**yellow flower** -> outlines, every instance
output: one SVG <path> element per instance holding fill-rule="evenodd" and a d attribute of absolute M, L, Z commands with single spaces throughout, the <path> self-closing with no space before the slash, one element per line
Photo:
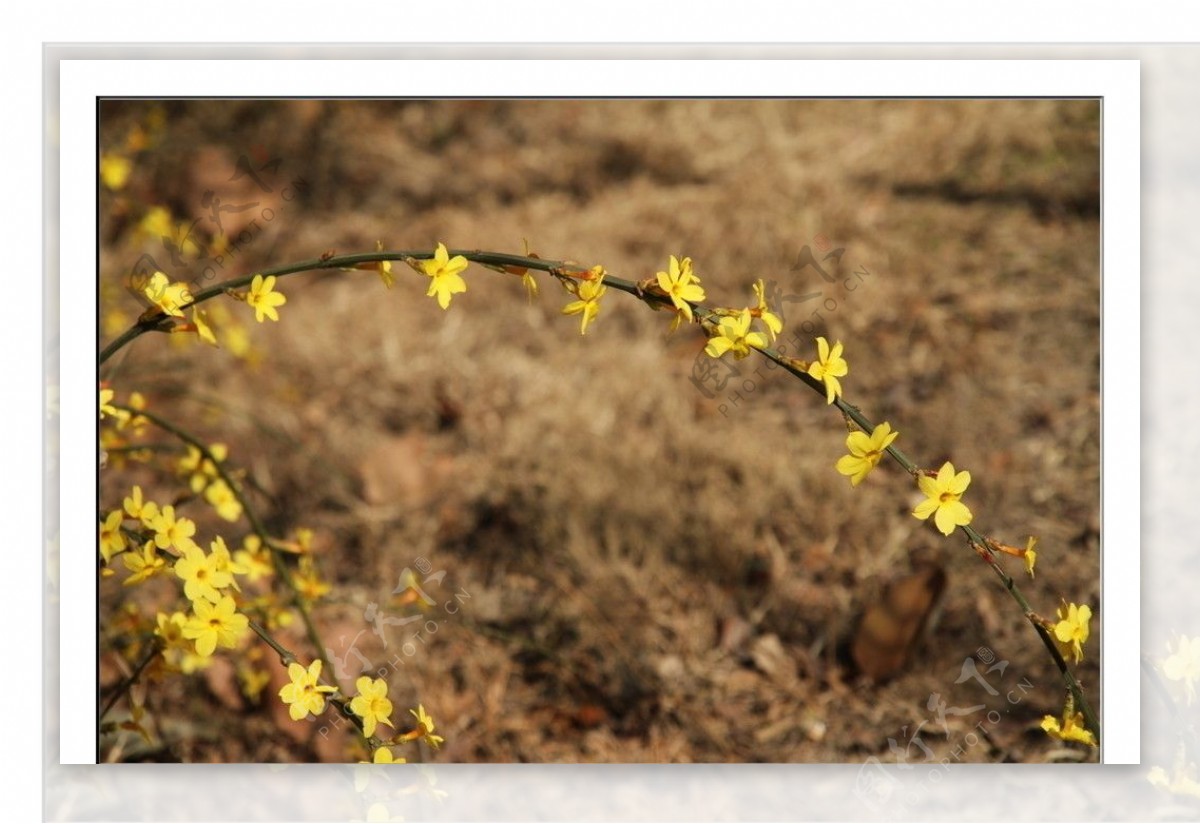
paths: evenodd
<path fill-rule="evenodd" d="M 381 679 L 372 679 L 367 676 L 357 678 L 356 685 L 359 695 L 353 698 L 350 705 L 351 711 L 363 719 L 363 729 L 366 736 L 373 736 L 378 723 L 391 724 L 390 716 L 394 707 L 387 697 L 387 684 Z"/>
<path fill-rule="evenodd" d="M 185 596 L 194 603 L 205 600 L 217 603 L 224 597 L 219 590 L 229 587 L 234 581 L 228 569 L 218 569 L 219 558 L 214 555 L 207 555 L 194 543 L 174 565 L 175 575 L 184 581 Z"/>
<path fill-rule="evenodd" d="M 681 262 L 672 254 L 669 259 L 668 272 L 659 271 L 656 275 L 658 286 L 671 300 L 676 309 L 690 322 L 694 319 L 691 304 L 705 300 L 706 295 L 692 269 L 691 257 L 684 257 Z"/>
<path fill-rule="evenodd" d="M 860 431 L 851 432 L 845 441 L 850 454 L 841 457 L 836 464 L 836 468 L 839 473 L 849 476 L 852 486 L 857 486 L 880 461 L 886 448 L 897 438 L 899 432 L 892 432 L 889 422 L 884 422 L 874 427 L 870 435 Z"/>
<path fill-rule="evenodd" d="M 187 616 L 178 611 L 169 616 L 158 611 L 156 621 L 157 626 L 153 634 L 162 640 L 164 660 L 172 667 L 178 669 L 189 656 L 196 657 L 194 644 L 183 636 L 183 631 L 187 623 Z"/>
<path fill-rule="evenodd" d="M 125 513 L 131 518 L 140 521 L 143 526 L 153 528 L 153 523 L 159 514 L 157 504 L 152 501 L 143 501 L 143 495 L 140 486 L 134 485 L 131 496 L 125 498 L 123 502 Z"/>
<path fill-rule="evenodd" d="M 1029 537 L 1023 556 L 1026 568 L 1031 578 L 1034 577 L 1034 571 L 1038 554 L 1035 549 L 1038 539 L 1034 536 Z"/>
<path fill-rule="evenodd" d="M 172 546 L 178 551 L 183 552 L 196 546 L 191 536 L 195 533 L 195 523 L 186 517 L 176 519 L 173 505 L 163 506 L 151 526 L 156 531 L 155 540 L 158 547 L 164 549 Z"/>
<path fill-rule="evenodd" d="M 782 320 L 769 310 L 765 297 L 765 286 L 762 279 L 758 279 L 753 286 L 757 301 L 757 308 L 752 311 L 753 315 L 760 318 L 767 327 L 772 341 L 774 341 L 782 328 Z"/>
<path fill-rule="evenodd" d="M 243 547 L 235 551 L 233 555 L 236 564 L 245 570 L 245 574 L 251 583 L 274 574 L 274 566 L 269 551 L 263 546 L 260 538 L 253 534 L 247 536 L 243 541 Z"/>
<path fill-rule="evenodd" d="M 126 539 L 121 530 L 123 515 L 122 510 L 114 510 L 108 514 L 100 529 L 100 552 L 107 565 L 113 556 L 125 550 L 127 546 Z"/>
<path fill-rule="evenodd" d="M 950 535 L 957 526 L 963 526 L 970 523 L 973 517 L 971 511 L 959 500 L 971 481 L 970 473 L 966 471 L 956 473 L 952 463 L 945 462 L 934 479 L 922 473 L 917 480 L 921 491 L 927 496 L 926 500 L 917 505 L 912 514 L 919 519 L 926 520 L 931 514 L 935 514 L 935 524 L 943 534 Z"/>
<path fill-rule="evenodd" d="M 107 415 L 112 415 L 119 418 L 119 410 L 112 406 L 112 401 L 115 395 L 115 391 L 109 388 L 100 388 L 99 393 L 100 412 L 99 416 L 101 420 Z"/>
<path fill-rule="evenodd" d="M 156 271 L 142 290 L 144 294 L 150 302 L 168 316 L 184 318 L 183 307 L 192 303 L 192 297 L 186 283 L 180 282 L 171 283 L 167 275 L 160 271 Z"/>
<path fill-rule="evenodd" d="M 225 520 L 232 522 L 237 521 L 242 513 L 242 506 L 230 487 L 223 479 L 218 478 L 210 483 L 205 489 L 204 495 L 209 504 L 215 508 L 219 516 Z"/>
<path fill-rule="evenodd" d="M 193 493 L 199 493 L 209 485 L 220 478 L 213 461 L 208 458 L 194 445 L 188 444 L 187 449 L 187 454 L 176 463 L 176 471 L 181 475 L 190 475 L 189 484 Z M 222 443 L 212 443 L 207 449 L 218 464 L 226 459 L 228 452 L 227 446 Z"/>
<path fill-rule="evenodd" d="M 420 269 L 431 279 L 426 296 L 436 296 L 440 307 L 444 310 L 448 308 L 453 294 L 464 293 L 467 285 L 460 274 L 469 266 L 468 260 L 459 254 L 450 259 L 446 246 L 439 242 L 433 258 L 419 261 Z"/>
<path fill-rule="evenodd" d="M 228 596 L 223 596 L 214 605 L 203 599 L 194 601 L 193 606 L 194 615 L 188 619 L 182 631 L 184 637 L 194 640 L 197 654 L 206 657 L 211 655 L 218 644 L 224 648 L 234 648 L 248 627 L 248 617 L 236 612 L 234 600 Z"/>
<path fill-rule="evenodd" d="M 832 404 L 835 398 L 841 396 L 842 392 L 838 378 L 844 376 L 848 373 L 848 363 L 842 358 L 843 344 L 838 340 L 831 349 L 827 341 L 823 336 L 816 339 L 818 350 L 818 361 L 810 365 L 807 371 L 809 376 L 824 383 L 827 395 L 827 403 Z"/>
<path fill-rule="evenodd" d="M 320 715 L 325 709 L 325 694 L 335 692 L 336 687 L 320 685 L 319 680 L 323 662 L 318 659 L 313 661 L 307 670 L 300 664 L 294 662 L 288 665 L 288 674 L 291 682 L 280 689 L 279 696 L 289 707 L 289 715 L 294 720 L 301 720 L 309 714 Z"/>
<path fill-rule="evenodd" d="M 392 269 L 392 261 L 383 260 L 376 262 L 375 267 L 383 283 L 387 289 L 391 289 L 395 282 L 395 278 Z M 376 247 L 377 251 L 383 251 L 383 246 L 382 241 L 377 240 Z"/>
<path fill-rule="evenodd" d="M 713 358 L 721 358 L 727 351 L 732 351 L 736 359 L 742 359 L 748 356 L 752 348 L 758 348 L 766 345 L 766 340 L 759 332 L 749 332 L 752 318 L 749 308 L 742 310 L 737 317 L 723 317 L 720 321 L 716 334 L 710 338 L 704 351 Z"/>
<path fill-rule="evenodd" d="M 193 325 L 197 333 L 202 340 L 215 347 L 219 347 L 219 344 L 211 326 L 208 321 L 207 313 L 196 307 L 193 310 Z"/>
<path fill-rule="evenodd" d="M 104 185 L 111 190 L 117 191 L 124 188 L 132 171 L 133 165 L 129 159 L 117 154 L 102 153 L 99 164 L 99 174 Z"/>
<path fill-rule="evenodd" d="M 122 409 L 116 409 L 116 417 L 118 418 L 117 429 L 122 430 L 128 428 L 132 429 L 134 435 L 139 437 L 144 434 L 148 421 L 144 416 Z M 146 403 L 145 398 L 140 392 L 134 391 L 129 396 L 128 406 L 134 410 L 141 411 L 145 409 Z"/>
<path fill-rule="evenodd" d="M 1045 715 L 1040 727 L 1052 737 L 1064 741 L 1077 741 L 1093 747 L 1098 746 L 1093 733 L 1084 726 L 1083 715 L 1079 712 L 1073 712 L 1069 706 L 1061 722 L 1052 715 Z"/>
<path fill-rule="evenodd" d="M 157 555 L 156 548 L 153 540 L 149 540 L 143 547 L 140 552 L 128 552 L 123 557 L 124 566 L 132 573 L 124 582 L 124 586 L 132 586 L 166 569 L 165 560 Z"/>
<path fill-rule="evenodd" d="M 1190 639 L 1186 636 L 1180 636 L 1177 649 L 1163 662 L 1162 669 L 1165 676 L 1170 680 L 1184 682 L 1186 687 L 1188 696 L 1187 701 L 1190 706 L 1195 697 L 1195 683 L 1200 680 L 1200 637 Z"/>
<path fill-rule="evenodd" d="M 581 334 L 586 334 L 586 329 L 589 323 L 597 316 L 600 309 L 599 300 L 607 292 L 607 287 L 602 284 L 606 273 L 602 266 L 596 266 L 591 269 L 592 278 L 580 281 L 576 288 L 576 295 L 578 299 L 568 304 L 561 312 L 565 315 L 581 314 Z"/>
<path fill-rule="evenodd" d="M 533 298 L 537 296 L 538 292 L 538 286 L 534 277 L 528 268 L 519 266 L 506 265 L 501 268 L 510 273 L 520 276 L 528 294 L 528 299 L 532 302 Z M 524 256 L 528 258 L 540 258 L 537 254 L 531 250 L 528 239 L 523 238 Z"/>
<path fill-rule="evenodd" d="M 273 291 L 277 278 L 273 275 L 265 278 L 260 274 L 256 274 L 252 281 L 250 291 L 245 300 L 255 311 L 256 321 L 262 323 L 265 317 L 277 322 L 279 318 L 276 308 L 286 303 L 286 295 Z"/>
<path fill-rule="evenodd" d="M 239 585 L 233 575 L 244 575 L 248 574 L 248 568 L 232 557 L 222 536 L 217 536 L 210 544 L 212 566 L 219 573 L 226 573 L 230 575 L 230 584 L 235 590 L 240 591 Z"/>
<path fill-rule="evenodd" d="M 406 758 L 402 757 L 398 759 L 395 759 L 390 749 L 386 747 L 379 747 L 375 752 L 371 763 L 378 764 L 391 764 L 395 763 L 399 764 L 406 763 Z"/>
<path fill-rule="evenodd" d="M 1059 620 L 1054 626 L 1053 631 L 1064 656 L 1070 655 L 1077 665 L 1083 658 L 1082 646 L 1086 641 L 1089 635 L 1089 624 L 1092 613 L 1088 605 L 1064 604 L 1057 608 Z"/>
<path fill-rule="evenodd" d="M 436 749 L 444 742 L 444 738 L 434 734 L 435 726 L 433 719 L 427 714 L 422 705 L 419 705 L 416 710 L 410 710 L 410 712 L 417 720 L 419 728 L 417 737 L 422 737 L 432 747 Z"/>

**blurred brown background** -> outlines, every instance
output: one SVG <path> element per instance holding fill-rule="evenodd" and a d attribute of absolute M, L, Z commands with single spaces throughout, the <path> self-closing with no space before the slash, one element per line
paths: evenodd
<path fill-rule="evenodd" d="M 886 462 L 855 490 L 832 466 L 844 450 L 845 424 L 815 393 L 750 358 L 719 392 L 691 381 L 705 339 L 695 326 L 667 336 L 669 317 L 611 290 L 586 337 L 560 310 L 571 298 L 550 278 L 531 303 L 517 278 L 475 267 L 447 313 L 423 293 L 427 281 L 398 263 L 391 292 L 371 272 L 300 274 L 277 284 L 288 298 L 279 323 L 255 324 L 249 307 L 227 300 L 210 303 L 224 348 L 212 351 L 182 335 L 141 337 L 102 374 L 122 393 L 140 388 L 153 409 L 228 447 L 261 488 L 253 498 L 278 535 L 313 528 L 316 562 L 334 589 L 313 611 L 328 647 L 346 662 L 345 689 L 363 666 L 385 667 L 398 716 L 421 701 L 448 741 L 428 758 L 441 761 L 895 761 L 1034 761 L 1094 759 L 1048 739 L 1036 724 L 1062 707 L 1061 683 L 1036 635 L 972 549 L 909 515 L 921 495 L 899 467 Z M 475 248 L 574 260 L 637 281 L 666 268 L 668 254 L 691 256 L 712 305 L 746 306 L 756 277 L 770 283 L 791 335 L 823 305 L 816 333 L 845 342 L 847 400 L 901 431 L 896 444 L 925 467 L 951 460 L 974 475 L 966 497 L 981 532 L 1017 546 L 1040 536 L 1037 579 L 1007 564 L 1036 608 L 1050 618 L 1061 597 L 1099 608 L 1099 106 L 1096 101 L 115 101 L 102 105 L 101 151 L 131 157 L 134 170 L 119 190 L 101 189 L 102 345 L 134 321 L 142 306 L 124 289 L 131 269 L 150 264 L 184 281 L 213 266 L 218 280 L 336 250 Z M 204 673 L 155 686 L 147 698 L 157 742 L 143 757 L 183 761 L 342 761 L 361 757 L 349 736 L 279 717 L 276 675 L 261 704 L 239 692 L 229 655 Z M 863 607 L 911 592 L 917 603 L 911 644 L 901 630 L 872 655 L 900 666 L 879 681 L 865 677 L 850 655 Z M 128 464 L 102 473 L 102 509 L 115 507 L 134 482 L 166 498 L 179 489 L 170 472 Z M 233 546 L 245 535 L 196 503 L 181 509 L 199 522 L 202 546 L 218 532 Z M 420 574 L 435 605 L 421 613 L 395 588 L 406 567 Z M 1098 711 L 1099 621 L 1078 674 Z M 102 580 L 102 651 L 125 588 Z M 833 281 L 796 264 L 807 246 Z M 963 672 L 969 657 L 997 695 Z M 282 635 L 299 652 L 306 644 L 294 627 Z M 153 590 L 134 599 L 153 616 Z M 163 208 L 175 246 L 162 241 Z"/>

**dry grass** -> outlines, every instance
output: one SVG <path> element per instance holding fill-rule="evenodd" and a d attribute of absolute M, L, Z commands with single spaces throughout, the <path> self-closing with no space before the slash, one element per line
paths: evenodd
<path fill-rule="evenodd" d="M 389 599 L 400 572 L 423 558 L 445 573 L 443 591 L 470 594 L 454 616 L 430 612 L 438 631 L 388 679 L 398 708 L 424 703 L 445 730 L 441 761 L 887 761 L 917 725 L 937 759 L 1043 761 L 1066 757 L 1035 725 L 1062 705 L 1057 677 L 1036 636 L 972 550 L 908 515 L 919 494 L 895 464 L 882 467 L 856 490 L 833 470 L 846 431 L 838 416 L 801 384 L 763 368 L 739 402 L 705 398 L 688 380 L 704 339 L 695 328 L 666 337 L 667 318 L 613 292 L 585 339 L 552 280 L 529 305 L 517 279 L 479 269 L 444 314 L 407 269 L 389 294 L 372 273 L 289 277 L 281 322 L 250 329 L 259 359 L 252 369 L 229 354 L 141 338 L 119 364 L 118 387 L 146 390 L 152 407 L 229 446 L 266 491 L 257 498 L 273 530 L 316 529 L 319 565 L 336 587 L 315 617 L 335 652 L 367 628 L 356 648 L 373 663 L 389 660 L 409 634 L 389 628 L 387 651 L 362 616 L 368 602 L 407 615 Z M 101 267 L 106 312 L 137 310 L 117 286 L 142 250 L 163 256 L 159 243 L 137 238 L 133 227 L 148 204 L 168 205 L 179 218 L 204 218 L 203 191 L 214 190 L 230 205 L 260 198 L 278 214 L 230 265 L 229 276 L 325 252 L 448 245 L 520 252 L 523 237 L 544 257 L 569 258 L 638 280 L 664 267 L 668 253 L 692 256 L 713 304 L 743 306 L 760 275 L 791 296 L 819 289 L 838 303 L 821 331 L 846 342 L 848 399 L 902 432 L 897 444 L 927 467 L 947 459 L 974 472 L 968 499 L 981 530 L 1015 544 L 1041 536 L 1041 574 L 1023 589 L 1049 615 L 1061 596 L 1099 608 L 1099 227 L 1098 104 L 1084 101 L 628 101 L 252 102 L 169 103 L 164 142 L 143 156 L 127 193 L 103 196 Z M 349 736 L 324 737 L 241 699 L 218 672 L 157 687 L 148 700 L 163 747 L 146 757 L 186 760 L 347 760 Z M 948 581 L 939 614 L 896 679 L 877 685 L 855 675 L 838 656 L 863 606 L 911 568 L 943 567 Z M 291 201 L 228 180 L 240 154 L 281 158 L 276 180 L 305 179 L 309 194 Z M 844 251 L 835 285 L 791 268 L 801 248 L 822 234 Z M 1009 663 L 990 697 L 975 680 L 956 685 L 964 659 L 984 646 Z M 122 103 L 104 109 L 104 145 L 118 145 L 150 105 Z M 103 475 L 104 506 L 136 480 L 168 495 L 168 476 L 132 469 Z M 931 692 L 952 708 L 986 704 L 1004 716 L 989 726 L 982 710 L 938 722 Z M 1096 625 L 1080 675 L 1099 710 Z M 816 302 L 784 304 L 788 327 L 797 330 Z M 1024 678 L 1035 688 L 1010 705 L 1004 694 Z M 991 737 L 967 747 L 963 738 L 982 721 Z M 205 536 L 222 527 L 193 506 Z M 100 595 L 112 603 L 121 587 L 106 580 Z"/>

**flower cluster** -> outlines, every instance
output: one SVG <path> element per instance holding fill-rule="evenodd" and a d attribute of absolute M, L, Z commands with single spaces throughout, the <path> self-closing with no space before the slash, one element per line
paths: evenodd
<path fill-rule="evenodd" d="M 566 315 L 578 314 L 581 318 L 581 335 L 586 334 L 587 326 L 598 315 L 600 308 L 599 302 L 608 289 L 603 283 L 606 272 L 602 266 L 595 266 L 577 283 L 569 278 L 563 281 L 565 286 L 578 298 L 563 308 L 562 313 Z"/>

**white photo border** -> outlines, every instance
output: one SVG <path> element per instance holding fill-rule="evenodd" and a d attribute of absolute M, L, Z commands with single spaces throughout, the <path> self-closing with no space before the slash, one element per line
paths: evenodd
<path fill-rule="evenodd" d="M 1082 97 L 1103 99 L 1102 170 L 1103 273 L 1121 272 L 1120 324 L 1102 322 L 1102 448 L 1140 428 L 1139 263 L 1140 191 L 1140 74 L 1137 60 L 746 60 L 485 60 L 359 61 L 63 60 L 60 64 L 60 272 L 73 273 L 60 287 L 61 513 L 96 510 L 96 291 L 94 287 L 96 238 L 96 103 L 101 97 L 833 97 Z M 1102 582 L 1104 625 L 1102 655 L 1103 763 L 1137 764 L 1140 756 L 1140 573 L 1139 450 L 1124 442 L 1120 451 L 1103 449 Z M 95 683 L 95 634 L 79 628 L 96 626 L 95 525 L 74 517 L 61 522 L 60 628 L 60 677 L 60 759 L 63 764 L 95 764 L 95 703 L 80 701 L 69 672 Z M 1117 308 L 1111 277 L 1103 277 L 1102 311 Z"/>

